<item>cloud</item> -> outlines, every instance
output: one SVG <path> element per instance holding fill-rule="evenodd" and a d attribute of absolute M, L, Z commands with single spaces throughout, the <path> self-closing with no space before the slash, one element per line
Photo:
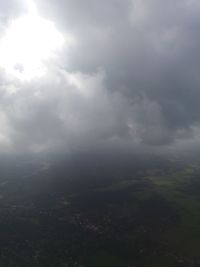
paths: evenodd
<path fill-rule="evenodd" d="M 49 1 L 36 1 L 40 15 L 45 18 L 52 21 L 64 36 L 73 35 L 77 43 L 57 53 L 57 60 L 50 60 L 44 63 L 47 69 L 46 75 L 30 81 L 21 81 L 5 73 L 2 67 L 0 74 L 0 122 L 1 126 L 0 139 L 0 146 L 6 150 L 14 151 L 75 150 L 94 149 L 101 146 L 106 149 L 109 145 L 135 148 L 136 147 L 164 150 L 180 144 L 188 146 L 192 142 L 198 144 L 200 113 L 199 99 L 200 95 L 200 83 L 198 70 L 200 66 L 199 55 L 200 40 L 198 32 L 200 21 L 199 16 L 200 11 L 198 1 L 186 0 L 182 1 L 176 0 L 164 2 L 157 0 L 128 0 L 122 1 L 110 0 L 105 3 L 96 0 L 76 1 L 69 0 Z M 0 17 L 2 34 L 13 17 L 19 16 L 26 11 L 25 3 L 17 1 L 8 1 L 0 4 L 1 10 L 5 10 Z M 12 11 L 7 7 L 12 5 Z"/>
<path fill-rule="evenodd" d="M 13 87 L 13 80 L 5 85 L 0 87 L 1 97 L 1 107 L 0 112 L 4 121 L 4 125 L 2 133 L 3 138 L 8 139 L 14 150 L 22 150 L 38 151 L 50 149 L 60 149 L 64 146 L 65 150 L 76 149 L 92 146 L 100 142 L 106 141 L 114 136 L 122 137 L 127 134 L 125 129 L 127 126 L 124 122 L 124 113 L 121 114 L 121 110 L 120 105 L 124 109 L 124 101 L 116 94 L 111 96 L 104 87 L 104 73 L 100 71 L 92 75 L 88 75 L 80 73 L 69 73 L 64 70 L 58 69 L 52 71 L 48 71 L 46 75 L 31 82 L 20 82 Z"/>

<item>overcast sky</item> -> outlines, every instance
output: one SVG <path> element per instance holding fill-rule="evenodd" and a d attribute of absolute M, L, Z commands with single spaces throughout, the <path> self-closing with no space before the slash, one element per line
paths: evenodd
<path fill-rule="evenodd" d="M 0 150 L 15 153 L 50 151 L 82 151 L 100 148 L 119 148 L 125 150 L 143 149 L 164 151 L 170 149 L 190 148 L 200 146 L 200 13 L 200 0 L 109 0 L 105 1 L 95 0 L 35 0 L 38 15 L 46 21 L 52 22 L 64 40 L 62 47 L 53 51 L 54 56 L 41 61 L 46 73 L 27 79 L 22 79 L 15 75 L 15 71 L 26 75 L 26 66 L 21 62 L 16 62 L 13 73 L 0 61 Z M 0 48 L 3 41 L 16 21 L 29 13 L 30 4 L 34 1 L 24 0 L 9 0 L 0 2 Z M 35 56 L 34 48 L 44 45 L 42 36 L 36 34 L 30 27 L 30 32 L 23 37 L 23 45 L 29 45 L 30 34 L 34 37 L 32 49 Z M 18 37 L 14 37 L 13 42 L 17 41 Z M 28 63 L 32 64 L 33 56 Z"/>

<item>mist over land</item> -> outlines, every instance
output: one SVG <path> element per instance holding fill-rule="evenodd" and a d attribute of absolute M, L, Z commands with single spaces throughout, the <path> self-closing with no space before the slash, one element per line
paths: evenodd
<path fill-rule="evenodd" d="M 198 0 L 171 0 L 167 1 L 153 0 L 110 0 L 106 1 L 92 0 L 42 0 L 9 0 L 0 2 L 0 266 L 5 267 L 147 267 L 200 267 L 200 111 L 199 48 L 200 4 Z"/>
<path fill-rule="evenodd" d="M 89 154 L 51 155 L 24 156 L 1 158 L 0 165 L 1 170 L 0 189 L 0 207 L 1 253 L 0 261 L 2 266 L 66 266 L 188 266 L 199 266 L 199 221 L 200 217 L 199 210 L 200 201 L 199 197 L 200 185 L 199 178 L 200 172 L 198 155 L 185 157 L 153 155 L 98 153 Z"/>

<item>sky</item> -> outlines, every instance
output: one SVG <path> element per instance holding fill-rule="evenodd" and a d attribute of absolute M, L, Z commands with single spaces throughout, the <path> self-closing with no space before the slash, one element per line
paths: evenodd
<path fill-rule="evenodd" d="M 148 151 L 182 151 L 200 148 L 200 33 L 200 0 L 110 0 L 106 1 L 92 0 L 34 0 L 8 0 L 0 2 L 0 152 L 2 153 L 81 152 L 93 150 Z"/>

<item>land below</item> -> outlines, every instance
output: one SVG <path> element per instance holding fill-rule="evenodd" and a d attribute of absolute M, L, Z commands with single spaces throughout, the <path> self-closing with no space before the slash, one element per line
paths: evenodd
<path fill-rule="evenodd" d="M 118 158 L 101 160 L 97 157 L 96 161 L 89 157 L 83 160 L 80 156 L 78 160 L 70 160 L 64 159 L 55 161 L 47 159 L 36 159 L 0 160 L 0 266 L 4 267 L 33 267 L 37 266 L 46 267 L 134 267 L 200 267 L 200 162 L 197 158 L 183 159 L 179 157 L 170 157 L 163 159 L 156 157 L 144 159 L 131 158 L 122 160 Z"/>

